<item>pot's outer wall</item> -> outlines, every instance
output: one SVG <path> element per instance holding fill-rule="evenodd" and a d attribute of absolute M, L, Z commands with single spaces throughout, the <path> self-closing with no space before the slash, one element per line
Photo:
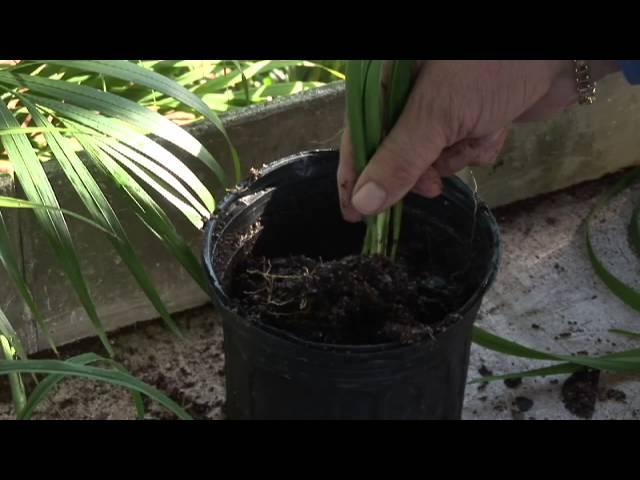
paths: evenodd
<path fill-rule="evenodd" d="M 477 208 L 477 234 L 486 251 L 483 275 L 476 290 L 465 305 L 448 319 L 451 326 L 434 341 L 410 345 L 391 344 L 367 346 L 326 345 L 304 341 L 267 325 L 260 325 L 238 315 L 229 308 L 229 301 L 224 290 L 224 278 L 230 259 L 216 258 L 216 246 L 235 231 L 243 231 L 260 216 L 271 188 L 316 178 L 334 182 L 338 155 L 336 151 L 317 151 L 303 153 L 271 164 L 256 181 L 249 182 L 222 202 L 217 216 L 209 222 L 206 232 L 203 258 L 212 289 L 212 296 L 223 318 L 226 365 L 227 417 L 231 419 L 460 419 L 468 368 L 472 329 L 483 296 L 495 276 L 500 254 L 498 229 L 495 220 L 487 208 L 481 204 Z M 444 204 L 453 211 L 457 208 L 469 212 L 466 228 L 470 229 L 475 208 L 473 194 L 460 180 L 450 179 L 446 183 Z"/>
<path fill-rule="evenodd" d="M 461 415 L 468 367 L 472 325 L 479 306 L 479 302 L 463 319 L 439 337 L 438 342 L 399 349 L 357 354 L 317 350 L 293 343 L 266 332 L 245 321 L 230 311 L 223 309 L 226 367 L 227 417 L 231 419 L 459 419 Z"/>

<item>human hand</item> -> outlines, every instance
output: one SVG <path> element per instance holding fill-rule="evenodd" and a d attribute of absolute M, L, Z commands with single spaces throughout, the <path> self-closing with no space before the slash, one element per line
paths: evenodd
<path fill-rule="evenodd" d="M 374 215 L 397 203 L 410 191 L 429 197 L 438 196 L 442 190 L 442 177 L 453 175 L 467 166 L 492 164 L 505 142 L 509 125 L 513 122 L 547 119 L 569 107 L 578 100 L 573 62 L 569 60 L 505 60 L 475 61 L 432 61 L 420 62 L 416 79 L 402 114 L 360 176 L 356 175 L 353 166 L 351 141 L 348 129 L 342 135 L 338 181 L 343 217 L 349 221 L 359 221 L 363 215 Z M 619 69 L 615 61 L 590 61 L 592 77 L 597 80 Z"/>

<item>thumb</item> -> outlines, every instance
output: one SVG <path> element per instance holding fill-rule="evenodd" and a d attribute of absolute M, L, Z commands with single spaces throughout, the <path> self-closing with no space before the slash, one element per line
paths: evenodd
<path fill-rule="evenodd" d="M 419 111 L 419 105 L 423 102 L 411 101 L 411 97 L 396 124 L 367 164 L 353 189 L 352 205 L 356 210 L 365 215 L 377 214 L 398 202 L 412 189 L 418 180 L 435 161 L 446 146 L 446 138 L 438 124 L 431 119 L 425 120 L 423 111 Z"/>

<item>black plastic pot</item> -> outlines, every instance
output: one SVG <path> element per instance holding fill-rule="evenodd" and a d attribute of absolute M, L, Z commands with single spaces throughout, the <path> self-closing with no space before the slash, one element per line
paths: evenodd
<path fill-rule="evenodd" d="M 494 218 L 485 204 L 476 204 L 471 190 L 457 178 L 445 179 L 444 194 L 431 200 L 410 194 L 405 201 L 403 236 L 420 235 L 425 236 L 425 248 L 429 248 L 429 238 L 439 235 L 450 236 L 455 242 L 469 242 L 468 255 L 464 258 L 450 258 L 444 250 L 434 257 L 447 268 L 456 269 L 471 265 L 469 298 L 459 310 L 448 315 L 442 324 L 446 326 L 436 339 L 410 345 L 392 344 L 357 346 L 320 344 L 306 341 L 271 326 L 243 318 L 233 311 L 226 291 L 233 262 L 243 248 L 259 249 L 261 254 L 274 257 L 297 253 L 324 256 L 331 245 L 331 255 L 344 255 L 360 251 L 364 226 L 341 221 L 336 182 L 337 151 L 313 151 L 298 154 L 269 165 L 224 200 L 206 228 L 203 258 L 213 298 L 223 319 L 226 366 L 227 417 L 231 419 L 460 419 L 468 368 L 472 326 L 484 294 L 493 280 L 499 262 L 500 246 L 498 229 Z M 293 198 L 310 207 L 294 218 L 280 207 Z M 247 246 L 244 242 L 251 236 L 242 234 L 261 216 L 263 229 Z M 292 223 L 298 226 L 296 235 L 281 236 L 278 231 Z"/>

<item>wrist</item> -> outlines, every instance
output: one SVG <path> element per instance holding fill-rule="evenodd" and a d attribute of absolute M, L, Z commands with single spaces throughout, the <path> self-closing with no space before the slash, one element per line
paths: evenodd
<path fill-rule="evenodd" d="M 554 80 L 561 80 L 563 84 L 569 85 L 571 83 L 575 92 L 575 97 L 580 104 L 592 104 L 595 100 L 597 96 L 596 84 L 607 76 L 621 70 L 620 64 L 613 60 L 560 60 L 558 61 L 552 61 L 552 65 Z"/>

